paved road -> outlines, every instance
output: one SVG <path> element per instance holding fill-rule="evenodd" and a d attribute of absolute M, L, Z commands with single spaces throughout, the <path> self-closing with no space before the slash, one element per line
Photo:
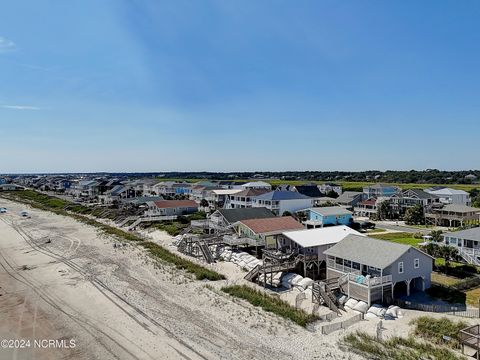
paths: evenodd
<path fill-rule="evenodd" d="M 408 233 L 417 233 L 419 232 L 424 234 L 428 234 L 433 229 L 424 229 L 403 225 L 403 223 L 399 222 L 397 226 L 395 222 L 385 221 L 376 221 L 375 223 L 377 228 L 381 228 L 389 230 L 393 230 L 400 231 Z"/>

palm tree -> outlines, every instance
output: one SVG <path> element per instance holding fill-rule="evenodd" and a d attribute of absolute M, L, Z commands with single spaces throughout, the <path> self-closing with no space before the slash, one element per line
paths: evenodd
<path fill-rule="evenodd" d="M 435 243 L 428 243 L 427 245 L 423 246 L 423 250 L 429 255 L 433 257 L 437 257 L 439 253 L 439 245 Z"/>
<path fill-rule="evenodd" d="M 442 235 L 443 231 L 441 230 L 432 230 L 429 234 L 434 242 L 438 242 L 442 241 Z"/>
<path fill-rule="evenodd" d="M 386 201 L 382 201 L 384 202 L 381 202 L 377 211 L 377 215 L 379 219 L 380 220 L 384 220 L 388 218 L 389 216 L 390 210 L 389 203 Z"/>
<path fill-rule="evenodd" d="M 447 274 L 449 265 L 450 265 L 450 261 L 454 261 L 454 260 L 458 259 L 459 255 L 458 249 L 454 248 L 454 247 L 446 245 L 442 246 L 440 246 L 439 249 L 438 256 L 444 259 L 445 261 L 445 274 Z"/>

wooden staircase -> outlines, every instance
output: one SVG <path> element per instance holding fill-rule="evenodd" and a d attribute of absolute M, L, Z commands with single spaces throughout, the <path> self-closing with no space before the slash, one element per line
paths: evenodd
<path fill-rule="evenodd" d="M 177 250 L 182 253 L 189 255 L 194 256 L 199 253 L 197 251 L 199 250 L 202 255 L 207 263 L 212 263 L 216 262 L 214 257 L 210 249 L 208 240 L 194 238 L 190 238 L 183 236 L 177 245 Z"/>
<path fill-rule="evenodd" d="M 178 216 L 165 216 L 161 215 L 159 216 L 158 216 L 138 217 L 129 227 L 128 225 L 128 230 L 132 230 L 133 229 L 141 223 L 144 222 L 166 221 L 168 221 L 176 220 Z"/>
<path fill-rule="evenodd" d="M 215 261 L 209 247 L 205 242 L 200 241 L 199 240 L 198 245 L 204 257 L 206 262 L 210 264 L 210 263 L 214 263 Z"/>
<path fill-rule="evenodd" d="M 256 278 L 258 278 L 260 271 L 261 265 L 259 264 L 252 269 L 248 272 L 244 278 L 246 280 L 254 282 Z"/>
<path fill-rule="evenodd" d="M 324 303 L 331 310 L 337 313 L 337 314 L 341 314 L 340 309 L 344 310 L 343 305 L 339 304 L 337 299 L 333 293 L 331 287 L 325 282 L 322 281 L 313 283 L 312 294 L 312 302 L 320 304 Z"/>
<path fill-rule="evenodd" d="M 125 225 L 129 222 L 132 221 L 136 221 L 138 218 L 138 216 L 131 216 L 127 217 L 119 222 L 118 225 L 119 227 L 123 227 Z"/>
<path fill-rule="evenodd" d="M 267 277 L 265 275 L 269 274 L 281 272 L 285 272 L 296 268 L 301 259 L 298 257 L 289 261 L 278 263 L 266 263 L 260 264 L 256 266 L 251 270 L 247 274 L 244 278 L 249 281 L 254 281 L 261 276 Z"/>
<path fill-rule="evenodd" d="M 178 244 L 177 246 L 177 250 L 182 253 L 186 253 L 185 252 L 187 246 L 187 242 L 185 238 L 182 238 Z"/>
<path fill-rule="evenodd" d="M 190 224 L 189 226 L 183 229 L 182 230 L 179 235 L 182 236 L 188 233 L 192 230 L 192 226 Z"/>

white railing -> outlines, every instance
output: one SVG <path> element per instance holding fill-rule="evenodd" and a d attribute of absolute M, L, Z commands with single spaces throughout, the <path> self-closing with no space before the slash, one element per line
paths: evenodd
<path fill-rule="evenodd" d="M 190 224 L 194 227 L 207 227 L 210 223 L 210 221 L 208 220 L 192 220 Z"/>
<path fill-rule="evenodd" d="M 367 278 L 366 276 L 354 274 L 349 274 L 349 281 L 358 284 L 370 287 L 375 286 L 381 285 L 387 283 L 391 283 L 392 281 L 392 276 L 388 275 L 380 277 L 373 277 Z"/>
<path fill-rule="evenodd" d="M 478 256 L 480 256 L 480 251 L 472 248 L 458 247 L 459 254 L 462 256 L 467 263 L 476 265 L 480 265 L 480 261 L 478 260 Z"/>
<path fill-rule="evenodd" d="M 322 221 L 318 220 L 307 220 L 303 222 L 305 223 L 303 224 L 309 225 L 314 225 L 312 226 L 321 225 L 324 223 Z"/>
<path fill-rule="evenodd" d="M 248 238 L 242 238 L 230 235 L 224 235 L 223 238 L 223 240 L 226 244 L 231 245 L 237 245 L 248 244 L 250 239 Z"/>
<path fill-rule="evenodd" d="M 229 245 L 241 245 L 260 246 L 264 246 L 265 244 L 265 240 L 261 239 L 254 239 L 246 237 L 239 237 L 232 235 L 224 235 L 223 238 L 224 243 L 228 244 Z"/>
<path fill-rule="evenodd" d="M 332 265 L 333 264 L 328 264 L 328 266 L 336 270 L 346 273 L 361 274 L 361 270 L 357 269 L 347 266 L 340 264 L 335 263 Z"/>

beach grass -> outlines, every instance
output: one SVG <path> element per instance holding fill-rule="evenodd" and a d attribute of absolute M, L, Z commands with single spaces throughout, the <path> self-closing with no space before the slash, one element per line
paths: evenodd
<path fill-rule="evenodd" d="M 451 348 L 459 348 L 460 342 L 459 335 L 459 331 L 468 326 L 467 322 L 461 321 L 453 321 L 445 317 L 441 318 L 435 318 L 428 316 L 421 316 L 411 321 L 409 325 L 414 325 L 413 335 L 438 345 L 445 345 Z M 444 336 L 448 336 L 449 341 L 445 343 Z"/>
<path fill-rule="evenodd" d="M 352 351 L 361 355 L 368 359 L 385 360 L 425 359 L 448 360 L 461 360 L 465 359 L 464 357 L 443 345 L 438 345 L 428 341 L 418 341 L 412 336 L 407 337 L 391 336 L 386 339 L 379 339 L 360 331 L 347 334 L 340 343 Z"/>
<path fill-rule="evenodd" d="M 167 262 L 173 265 L 177 268 L 193 274 L 199 280 L 209 280 L 213 281 L 225 279 L 225 276 L 181 257 L 161 246 L 150 241 L 146 241 L 141 237 L 135 234 L 102 223 L 90 217 L 86 216 L 91 214 L 91 208 L 70 202 L 31 190 L 25 191 L 5 192 L 1 192 L 0 196 L 10 200 L 27 204 L 38 209 L 52 212 L 61 215 L 71 217 L 78 221 L 94 227 L 106 234 L 110 235 L 118 239 L 135 243 L 145 248 L 153 258 Z"/>
<path fill-rule="evenodd" d="M 247 301 L 253 305 L 259 307 L 268 312 L 270 312 L 282 317 L 290 320 L 303 327 L 307 326 L 310 323 L 318 320 L 318 317 L 299 309 L 297 309 L 281 299 L 275 298 L 269 295 L 245 285 L 234 285 L 232 286 L 228 286 L 221 289 L 224 292 L 233 296 Z"/>

